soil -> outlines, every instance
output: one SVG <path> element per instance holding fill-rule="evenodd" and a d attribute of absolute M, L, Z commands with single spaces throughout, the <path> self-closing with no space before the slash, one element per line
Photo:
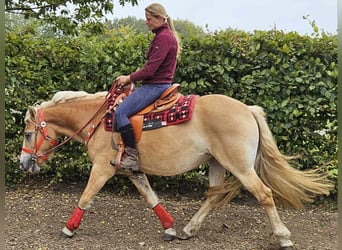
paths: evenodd
<path fill-rule="evenodd" d="M 84 186 L 83 184 L 60 184 L 56 186 L 36 185 L 20 185 L 14 189 L 7 188 L 5 204 L 6 211 L 5 244 L 5 249 L 34 249 L 38 250 L 53 249 L 140 249 L 180 249 L 196 249 L 263 250 L 279 249 L 279 244 L 275 236 L 271 232 L 270 226 L 263 210 L 250 195 L 243 194 L 222 208 L 213 210 L 205 219 L 202 226 L 194 237 L 188 240 L 175 240 L 168 242 L 161 240 L 164 232 L 158 219 L 140 196 L 133 191 L 123 197 L 113 190 L 104 190 L 100 192 L 91 208 L 87 211 L 77 232 L 73 238 L 66 238 L 61 235 L 61 231 L 77 203 Z M 303 210 L 297 210 L 278 208 L 280 217 L 292 233 L 293 249 L 338 250 L 337 235 L 338 230 L 337 219 L 337 210 L 325 206 L 309 205 Z M 200 192 L 188 192 L 197 194 L 187 195 L 175 195 L 171 193 L 157 193 L 164 206 L 175 219 L 175 228 L 179 233 L 200 207 L 204 199 L 204 194 Z"/>

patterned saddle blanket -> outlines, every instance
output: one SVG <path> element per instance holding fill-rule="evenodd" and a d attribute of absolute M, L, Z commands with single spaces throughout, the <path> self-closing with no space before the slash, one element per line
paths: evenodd
<path fill-rule="evenodd" d="M 197 99 L 198 95 L 187 95 L 185 96 L 181 95 L 171 108 L 158 112 L 151 112 L 143 114 L 139 114 L 135 115 L 131 118 L 132 125 L 136 130 L 136 126 L 134 126 L 134 116 L 143 116 L 142 130 L 150 130 L 155 129 L 166 126 L 174 125 L 185 122 L 191 120 L 194 107 L 196 99 Z M 114 111 L 106 115 L 105 120 L 105 131 L 113 131 L 114 121 Z"/>

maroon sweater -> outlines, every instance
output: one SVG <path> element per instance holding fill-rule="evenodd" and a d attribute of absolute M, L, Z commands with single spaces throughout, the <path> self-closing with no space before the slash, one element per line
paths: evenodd
<path fill-rule="evenodd" d="M 177 59 L 177 53 L 178 45 L 175 37 L 172 31 L 168 28 L 168 24 L 165 24 L 160 27 L 154 30 L 155 36 L 148 50 L 147 55 L 147 61 L 145 65 L 140 69 L 130 75 L 130 78 L 133 82 L 142 80 L 142 84 L 155 83 L 171 83 L 173 78 L 176 67 Z"/>

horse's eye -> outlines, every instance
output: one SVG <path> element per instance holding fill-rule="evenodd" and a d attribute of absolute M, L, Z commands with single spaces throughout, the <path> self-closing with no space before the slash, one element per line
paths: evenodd
<path fill-rule="evenodd" d="M 34 133 L 35 132 L 24 132 L 25 139 L 28 141 L 31 141 L 32 137 Z"/>

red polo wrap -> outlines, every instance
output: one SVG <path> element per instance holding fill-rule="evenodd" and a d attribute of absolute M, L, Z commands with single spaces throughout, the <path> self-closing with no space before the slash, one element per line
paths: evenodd
<path fill-rule="evenodd" d="M 77 206 L 74 210 L 72 215 L 66 224 L 66 227 L 71 231 L 72 231 L 76 230 L 79 226 L 82 219 L 83 215 L 85 211 L 86 210 L 83 210 L 78 207 Z"/>
<path fill-rule="evenodd" d="M 163 206 L 159 203 L 158 205 L 153 208 L 154 211 L 159 218 L 161 222 L 164 229 L 172 228 L 174 224 L 174 220 L 170 214 L 165 210 Z"/>

